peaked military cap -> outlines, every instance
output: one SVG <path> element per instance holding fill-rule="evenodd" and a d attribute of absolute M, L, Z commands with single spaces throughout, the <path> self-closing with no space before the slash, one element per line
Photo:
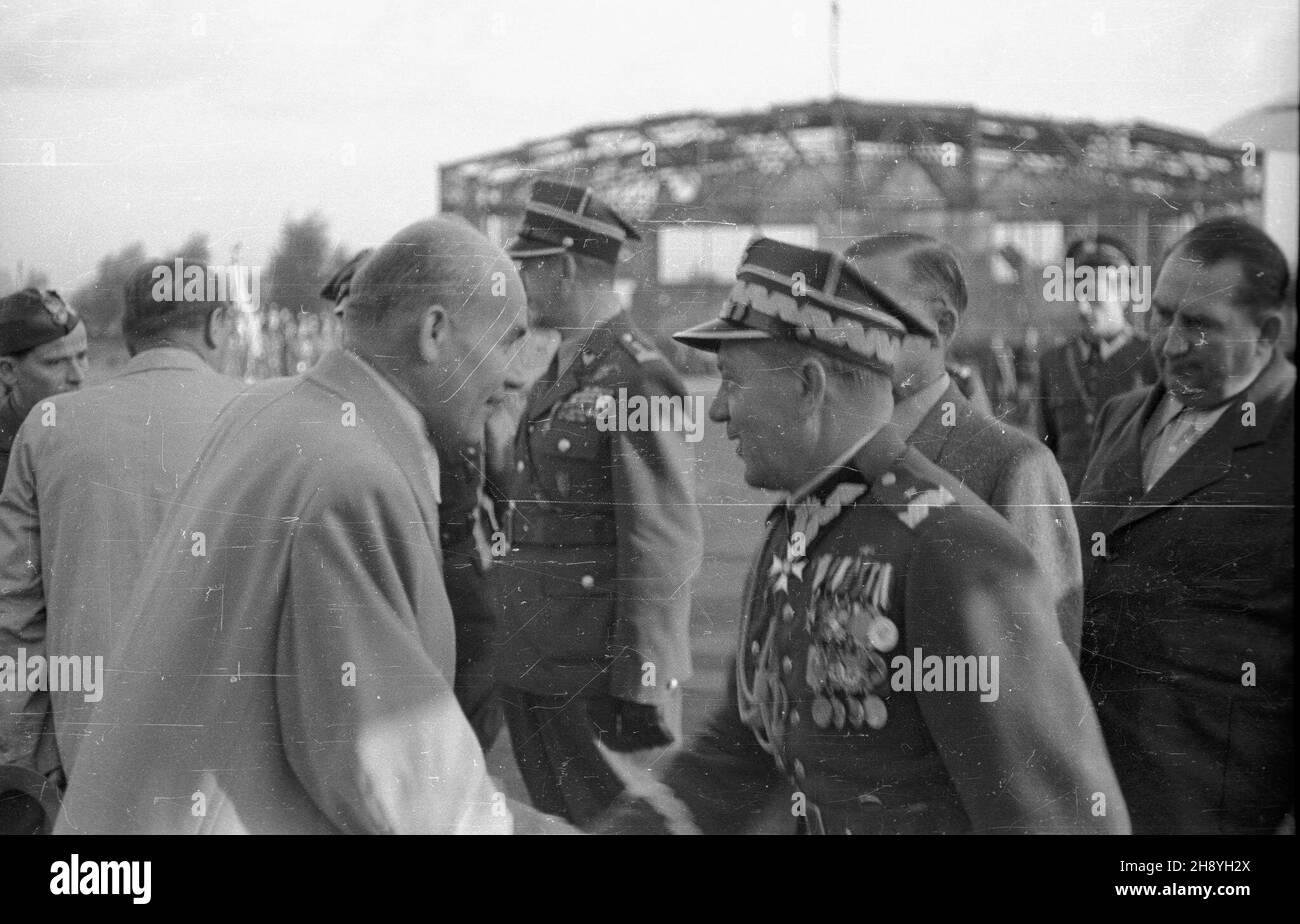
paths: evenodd
<path fill-rule="evenodd" d="M 79 317 L 57 292 L 30 287 L 0 298 L 0 355 L 12 355 L 60 339 L 73 331 L 81 322 Z"/>
<path fill-rule="evenodd" d="M 641 240 L 638 232 L 611 207 L 596 195 L 590 188 L 540 179 L 534 184 L 517 237 L 505 250 L 514 260 L 548 256 L 569 252 L 578 253 L 615 265 L 622 247 L 629 240 Z"/>
<path fill-rule="evenodd" d="M 372 248 L 367 248 L 360 251 L 346 263 L 329 279 L 320 292 L 320 297 L 334 303 L 336 307 L 335 314 L 342 314 L 342 304 L 350 293 L 350 284 L 355 274 L 372 252 Z"/>
<path fill-rule="evenodd" d="M 719 318 L 674 334 L 674 339 L 688 346 L 716 353 L 722 341 L 790 338 L 844 360 L 890 374 L 904 334 L 938 337 L 933 321 L 909 311 L 869 281 L 839 254 L 759 237 L 749 243 L 736 274 L 737 280 L 723 305 Z"/>

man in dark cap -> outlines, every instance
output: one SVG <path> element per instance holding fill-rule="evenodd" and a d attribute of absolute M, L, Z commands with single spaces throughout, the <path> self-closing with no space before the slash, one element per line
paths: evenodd
<path fill-rule="evenodd" d="M 710 728 L 668 764 L 659 784 L 627 792 L 597 830 L 611 832 L 735 833 L 758 819 L 772 795 L 787 785 L 791 811 L 809 833 L 1126 832 L 1128 816 L 1079 672 L 1061 640 L 1049 589 L 1038 564 L 1005 521 L 950 475 L 903 442 L 891 421 L 892 371 L 904 334 L 934 335 L 930 319 L 906 310 L 837 255 L 760 238 L 749 244 L 720 318 L 675 335 L 680 342 L 717 354 L 722 383 L 709 415 L 737 441 L 748 484 L 788 494 L 768 518 L 769 531 L 745 586 L 733 683 Z"/>
<path fill-rule="evenodd" d="M 87 372 L 87 341 L 85 324 L 55 291 L 27 288 L 0 299 L 0 381 L 6 392 L 0 411 L 0 486 L 4 480 L 15 435 L 31 408 L 53 395 L 76 390 L 81 387 Z"/>
<path fill-rule="evenodd" d="M 684 426 L 704 422 L 689 418 L 684 386 L 670 364 L 633 327 L 612 288 L 623 244 L 640 236 L 616 211 L 587 188 L 540 180 L 534 187 L 519 234 L 507 251 L 520 263 L 532 324 L 558 330 L 563 338 L 551 366 L 532 391 L 515 443 L 515 476 L 509 490 L 513 548 L 501 570 L 502 644 L 497 673 L 514 753 L 535 807 L 580 823 L 593 819 L 680 734 L 680 687 L 690 670 L 688 629 L 691 581 L 701 558 L 701 525 L 693 494 L 693 461 L 684 437 Z M 678 428 L 620 412 L 652 401 L 679 408 Z"/>
<path fill-rule="evenodd" d="M 29 416 L 14 441 L 11 470 L 0 500 L 0 656 L 108 656 L 114 633 L 128 614 L 128 601 L 167 506 L 191 468 L 218 412 L 242 390 L 241 382 L 220 374 L 237 308 L 222 293 L 160 285 L 178 267 L 175 261 L 146 261 L 125 286 L 122 331 L 131 359 L 120 373 L 93 387 L 49 398 L 46 408 Z M 0 763 L 15 763 L 54 777 L 70 776 L 78 745 L 93 732 L 86 721 L 93 704 L 82 692 L 52 689 L 0 691 Z M 205 278 L 223 270 L 184 260 L 180 272 Z"/>
<path fill-rule="evenodd" d="M 357 271 L 373 251 L 371 248 L 364 248 L 356 254 L 341 267 L 334 274 L 326 283 L 320 293 L 321 297 L 335 303 L 335 315 L 342 318 L 345 312 L 345 304 L 351 288 L 351 282 Z"/>
<path fill-rule="evenodd" d="M 1143 294 L 1149 299 L 1150 291 L 1126 284 L 1126 278 L 1139 269 L 1124 243 L 1104 234 L 1072 242 L 1066 253 L 1065 298 L 1076 302 L 1082 327 L 1076 336 L 1042 356 L 1039 366 L 1039 405 L 1040 434 L 1060 465 L 1071 497 L 1078 495 L 1100 411 L 1112 397 L 1153 382 L 1157 372 L 1146 341 L 1137 336 L 1129 320 L 1135 295 Z"/>

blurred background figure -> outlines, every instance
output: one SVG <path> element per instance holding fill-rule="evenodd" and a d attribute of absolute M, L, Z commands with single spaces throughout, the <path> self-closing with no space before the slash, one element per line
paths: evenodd
<path fill-rule="evenodd" d="M 0 407 L 0 486 L 4 481 L 14 437 L 31 408 L 50 396 L 76 390 L 83 384 L 88 368 L 86 328 L 77 315 L 55 291 L 27 288 L 0 299 L 0 381 L 6 393 Z"/>
<path fill-rule="evenodd" d="M 1041 356 L 1038 379 L 1041 436 L 1058 460 L 1072 498 L 1078 491 L 1087 463 L 1099 412 L 1112 397 L 1153 382 L 1157 371 L 1146 342 L 1135 333 L 1130 318 L 1131 302 L 1120 299 L 1121 287 L 1110 283 L 1081 285 L 1090 272 L 1092 280 L 1115 279 L 1112 270 L 1126 273 L 1136 264 L 1124 243 L 1110 236 L 1101 235 L 1073 242 L 1066 250 L 1067 284 L 1076 298 L 1081 329 L 1073 338 Z"/>

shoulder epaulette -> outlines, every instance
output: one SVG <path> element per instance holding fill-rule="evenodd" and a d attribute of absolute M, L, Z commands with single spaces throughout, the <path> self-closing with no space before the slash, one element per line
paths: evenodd
<path fill-rule="evenodd" d="M 881 475 L 872 486 L 871 496 L 879 503 L 891 511 L 908 529 L 916 529 L 929 515 L 932 509 L 944 507 L 955 502 L 955 498 L 946 487 L 903 469 L 893 468 Z"/>

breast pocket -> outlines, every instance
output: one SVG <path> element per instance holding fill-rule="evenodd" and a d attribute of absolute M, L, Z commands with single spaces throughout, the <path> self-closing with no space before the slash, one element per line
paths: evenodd
<path fill-rule="evenodd" d="M 609 434 L 596 429 L 594 421 L 587 422 L 553 421 L 551 425 L 534 433 L 532 444 L 538 481 L 544 492 L 554 499 L 565 501 L 585 501 L 609 503 L 612 498 L 612 483 L 609 470 L 610 451 Z M 574 515 L 582 513 L 582 509 L 573 509 Z"/>

